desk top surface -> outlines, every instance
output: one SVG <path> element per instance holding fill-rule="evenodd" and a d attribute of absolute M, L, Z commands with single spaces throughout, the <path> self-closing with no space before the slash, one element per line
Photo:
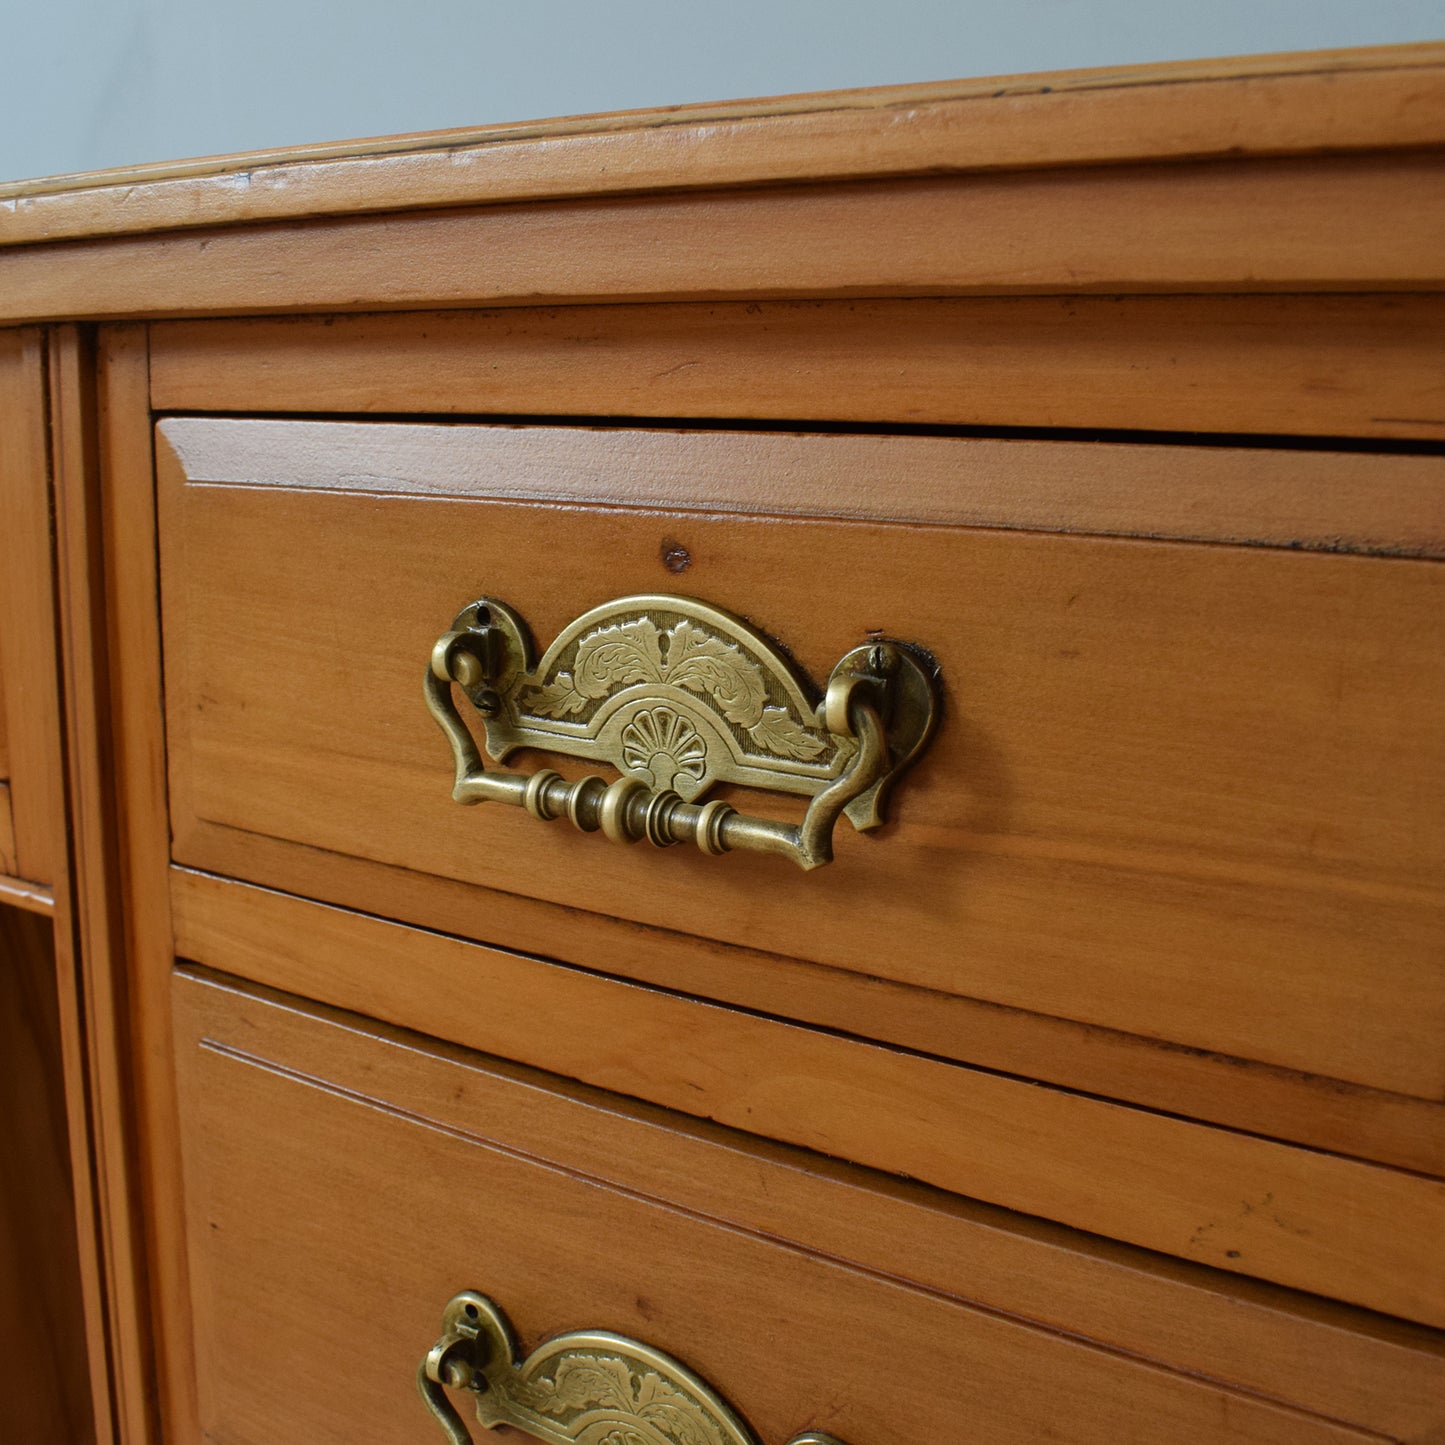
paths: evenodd
<path fill-rule="evenodd" d="M 652 192 L 1177 161 L 1418 149 L 1445 146 L 1445 42 L 988 78 L 617 113 L 301 147 L 0 184 L 0 246 L 240 223 Z"/>

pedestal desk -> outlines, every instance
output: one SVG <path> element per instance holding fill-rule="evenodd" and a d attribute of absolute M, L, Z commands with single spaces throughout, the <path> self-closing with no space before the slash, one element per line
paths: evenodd
<path fill-rule="evenodd" d="M 637 1445 L 1445 1441 L 1445 383 L 1445 46 L 932 85 L 624 115 L 165 166 L 0 189 L 1 898 L 4 914 L 13 1157 L 4 1185 L 12 1369 L 33 1408 L 12 1440 L 197 1441 L 281 1445 L 513 1438 Z"/>

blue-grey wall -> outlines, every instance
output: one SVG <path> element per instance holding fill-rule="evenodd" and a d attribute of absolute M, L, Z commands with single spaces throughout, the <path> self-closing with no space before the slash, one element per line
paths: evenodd
<path fill-rule="evenodd" d="M 0 180 L 213 153 L 570 114 L 813 90 L 1018 72 L 1445 38 L 1443 0 L 1026 0 L 558 0 L 100 0 L 0 0 L 0 33 L 5 79 L 0 88 Z"/>

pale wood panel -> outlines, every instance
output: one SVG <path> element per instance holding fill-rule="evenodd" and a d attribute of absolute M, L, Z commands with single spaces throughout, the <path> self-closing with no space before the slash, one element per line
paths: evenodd
<path fill-rule="evenodd" d="M 112 1235 L 122 1426 L 135 1441 L 197 1438 L 191 1344 L 169 1019 L 171 924 L 166 868 L 169 860 L 155 563 L 155 482 L 147 405 L 149 370 L 145 328 L 120 326 L 98 330 L 94 358 L 95 455 L 85 475 L 69 474 L 62 510 L 72 707 L 72 757 L 79 781 L 77 867 L 101 1119 L 103 1123 L 105 1206 Z"/>
<path fill-rule="evenodd" d="M 155 407 L 197 411 L 463 413 L 741 418 L 1383 437 L 1445 438 L 1445 385 L 1439 363 L 1445 296 L 1403 295 L 1009 298 L 582 307 L 158 323 L 152 329 L 152 400 Z"/>
<path fill-rule="evenodd" d="M 193 819 L 216 823 L 919 985 L 1427 1097 L 1441 1094 L 1445 985 L 1439 965 L 1441 832 L 1441 571 L 1430 563 L 870 524 L 619 511 L 182 484 L 179 465 L 168 458 L 162 534 L 176 858 L 186 862 Z M 773 628 L 817 674 L 874 628 L 921 642 L 938 655 L 950 695 L 950 721 L 898 796 L 896 825 L 875 840 L 842 833 L 836 865 L 809 877 L 742 854 L 723 861 L 614 849 L 511 810 L 461 810 L 450 802 L 446 746 L 418 700 L 417 663 L 461 604 L 485 590 L 516 605 L 544 639 L 600 599 L 665 587 L 704 595 Z M 669 539 L 694 559 L 679 578 L 660 559 Z"/>
<path fill-rule="evenodd" d="M 259 1050 L 278 1068 L 315 1076 L 318 1050 L 332 1085 L 366 1096 L 385 1078 L 386 1106 L 524 1153 L 541 1152 L 588 1176 L 899 1279 L 1313 1411 L 1409 1439 L 1424 1438 L 1445 1413 L 1445 1347 L 1432 1332 L 1178 1262 L 736 1133 L 432 1043 L 390 1030 L 275 1000 L 266 1005 L 229 984 L 182 972 L 176 985 L 188 1040 L 194 1031 L 218 1049 Z"/>
<path fill-rule="evenodd" d="M 607 504 L 704 513 L 719 511 L 1195 539 L 1321 550 L 1445 556 L 1445 457 L 936 437 L 771 434 L 560 427 L 496 427 L 184 418 L 167 421 L 164 432 L 188 477 L 244 479 L 249 486 L 317 488 L 360 494 L 485 495 L 528 501 Z"/>
<path fill-rule="evenodd" d="M 101 327 L 96 346 L 100 423 L 108 650 L 105 665 L 111 695 L 116 819 L 117 891 L 106 903 L 120 924 L 131 1001 L 130 1084 L 136 1098 L 146 1191 L 147 1294 L 155 1333 L 160 1412 L 165 1439 L 190 1439 L 197 1435 L 194 1367 L 185 1250 L 169 999 L 171 967 L 171 897 L 166 871 L 171 861 L 171 829 L 166 811 L 166 773 L 156 568 L 155 468 L 149 410 L 150 362 L 146 328 Z"/>
<path fill-rule="evenodd" d="M 16 849 L 8 871 L 42 884 L 54 884 L 65 867 L 64 805 L 56 670 L 45 361 L 43 336 L 37 329 L 0 330 L 0 531 L 5 563 L 0 568 L 0 641 L 4 664 L 3 707 L 8 744 Z"/>
<path fill-rule="evenodd" d="M 56 965 L 54 978 L 60 1013 L 60 1053 L 70 1148 L 70 1174 L 74 1197 L 74 1227 L 79 1246 L 80 1295 L 72 1300 L 68 1321 L 72 1332 L 83 1335 L 89 1370 L 89 1403 L 94 1415 L 96 1440 L 103 1442 L 117 1440 L 117 1404 L 113 1387 L 115 1355 L 106 1298 L 109 1275 L 107 1226 L 102 1215 L 101 1195 L 104 1185 L 98 1171 L 86 1008 L 87 996 L 72 885 L 68 870 L 59 876 L 52 892 L 7 899 L 52 917 Z M 143 1436 L 126 1437 L 126 1445 L 133 1440 L 149 1445 Z"/>
<path fill-rule="evenodd" d="M 53 947 L 49 920 L 0 905 L 0 1161 L 0 1424 L 5 1445 L 85 1445 L 96 1440 L 84 1331 L 76 1319 L 81 1283 L 72 1189 Z"/>
<path fill-rule="evenodd" d="M 1445 1177 L 1445 1109 L 1436 1103 L 992 1004 L 813 965 L 736 944 L 727 945 L 533 899 L 200 823 L 186 836 L 185 851 L 199 866 L 379 916 L 475 937 L 498 946 L 558 960 L 1008 1073 L 1427 1174 Z M 173 886 L 204 901 L 210 889 L 239 887 L 178 868 Z"/>
<path fill-rule="evenodd" d="M 156 1410 L 141 1149 L 132 1099 L 133 1015 L 121 933 L 115 817 L 113 728 L 100 451 L 101 434 L 92 339 L 73 327 L 56 327 L 49 336 L 57 566 L 67 758 L 70 766 L 73 878 L 66 881 L 64 918 L 71 931 L 69 966 L 80 1038 L 70 1085 L 87 1102 L 93 1182 L 93 1221 L 99 1239 L 103 1288 L 86 1306 L 102 1311 L 109 1345 L 109 1379 L 116 1431 L 127 1445 L 155 1441 Z"/>
<path fill-rule="evenodd" d="M 0 185 L 0 244 L 235 221 L 644 190 L 1013 167 L 1437 145 L 1445 141 L 1445 47 L 1430 44 L 1002 77 L 574 118 L 135 167 L 92 175 Z"/>
<path fill-rule="evenodd" d="M 0 332 L 0 408 L 4 417 L 4 445 L 0 445 L 0 536 L 5 537 L 5 566 L 0 567 L 0 608 L 7 620 L 6 684 L 18 859 L 26 878 L 0 881 L 0 896 L 28 911 L 52 915 L 55 962 L 52 980 L 58 1007 L 58 1041 L 74 1203 L 70 1219 L 78 1249 L 79 1295 L 70 1301 L 67 1327 L 78 1359 L 88 1362 L 90 1405 L 97 1439 L 114 1439 L 110 1344 L 104 1298 L 107 1286 L 95 1175 L 84 989 L 67 849 L 68 816 L 61 746 L 62 721 L 53 568 L 50 435 L 53 430 L 57 447 L 71 455 L 84 424 L 80 360 L 75 336 L 66 336 L 64 377 L 49 364 L 47 336 L 38 330 Z"/>
<path fill-rule="evenodd" d="M 1029 293 L 1432 290 L 1445 276 L 1437 235 L 1445 231 L 1445 189 L 1439 152 L 1398 155 L 1023 172 L 982 176 L 530 204 L 160 234 L 153 237 L 33 245 L 0 250 L 0 318 L 13 320 L 412 308 L 559 302 Z"/>
<path fill-rule="evenodd" d="M 1445 1268 L 1437 1244 L 1445 1222 L 1445 1183 L 1105 1102 L 725 1008 L 316 904 L 230 885 L 175 891 L 178 953 L 197 962 L 608 1089 L 1190 1260 L 1324 1294 L 1430 1324 L 1445 1324 Z"/>
<path fill-rule="evenodd" d="M 1354 1430 L 973 1307 L 968 1297 L 928 1289 L 687 1210 L 579 1169 L 562 1142 L 524 1129 L 520 1150 L 493 1141 L 507 1111 L 562 1115 L 568 1138 L 589 1128 L 621 1145 L 626 1122 L 414 1051 L 401 1057 L 362 1035 L 307 1035 L 312 1046 L 297 1073 L 295 1047 L 275 1049 L 266 1009 L 247 1003 L 232 1021 L 183 982 L 179 1002 L 187 1047 L 181 1056 L 188 1127 L 188 1193 L 201 1351 L 203 1416 L 208 1432 L 250 1444 L 354 1439 L 358 1414 L 376 1441 L 413 1439 L 418 1414 L 409 1379 L 439 1303 L 465 1282 L 492 1292 L 509 1311 L 527 1347 L 563 1328 L 621 1329 L 685 1359 L 747 1414 L 762 1439 L 783 1441 L 807 1425 L 852 1439 L 920 1442 L 952 1438 L 960 1422 L 996 1441 L 1036 1441 L 1067 1422 L 1073 1440 L 1235 1439 L 1289 1441 L 1361 1438 Z M 305 1342 L 339 1286 L 352 1302 L 349 1348 L 358 1367 L 346 1392 L 316 1391 Z M 867 1211 L 840 1181 L 814 1175 L 823 1215 Z M 754 1160 L 741 1208 L 765 1191 L 778 1166 L 766 1158 Z M 898 1388 L 913 1375 L 925 1340 L 931 1389 Z M 394 1059 L 401 1102 L 376 1081 Z M 375 1188 L 375 1159 L 389 1160 L 387 1188 Z M 454 1091 L 452 1108 L 438 1108 L 438 1084 Z"/>

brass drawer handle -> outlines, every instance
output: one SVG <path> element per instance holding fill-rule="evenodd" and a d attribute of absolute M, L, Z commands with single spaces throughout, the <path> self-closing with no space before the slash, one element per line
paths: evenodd
<path fill-rule="evenodd" d="M 424 681 L 427 706 L 451 743 L 456 768 L 453 798 L 464 804 L 495 800 L 521 806 L 543 821 L 566 816 L 582 831 L 600 831 L 618 843 L 647 839 L 659 848 L 690 840 L 709 855 L 740 849 L 782 854 L 808 870 L 831 861 L 833 827 L 841 814 L 863 831 L 884 823 L 888 791 L 930 738 L 938 708 L 936 669 L 904 643 L 877 641 L 855 648 L 835 666 L 821 702 L 778 647 L 738 617 L 690 598 L 635 595 L 594 608 L 564 628 L 536 666 L 527 625 L 508 606 L 487 597 L 464 608 L 434 648 Z M 548 768 L 529 775 L 490 772 L 451 695 L 456 683 L 483 721 L 487 752 L 499 762 L 519 748 L 534 747 L 610 764 L 623 775 L 610 785 L 595 775 L 570 783 Z M 736 783 L 811 797 L 800 824 L 743 815 L 723 800 L 700 801 L 714 783 Z"/>
<path fill-rule="evenodd" d="M 418 1368 L 417 1385 L 423 1401 L 453 1445 L 473 1445 L 466 1424 L 441 1387 L 467 1391 L 475 1400 L 477 1419 L 488 1430 L 508 1425 L 551 1445 L 743 1445 L 757 1445 L 756 1437 L 715 1391 L 675 1359 L 640 1342 L 610 1332 L 584 1331 L 558 1336 L 521 1361 L 511 1325 L 499 1307 L 479 1292 L 464 1291 L 449 1301 L 443 1313 L 443 1334 Z M 789 1445 L 840 1445 L 834 1438 L 816 1431 L 796 1436 Z"/>

